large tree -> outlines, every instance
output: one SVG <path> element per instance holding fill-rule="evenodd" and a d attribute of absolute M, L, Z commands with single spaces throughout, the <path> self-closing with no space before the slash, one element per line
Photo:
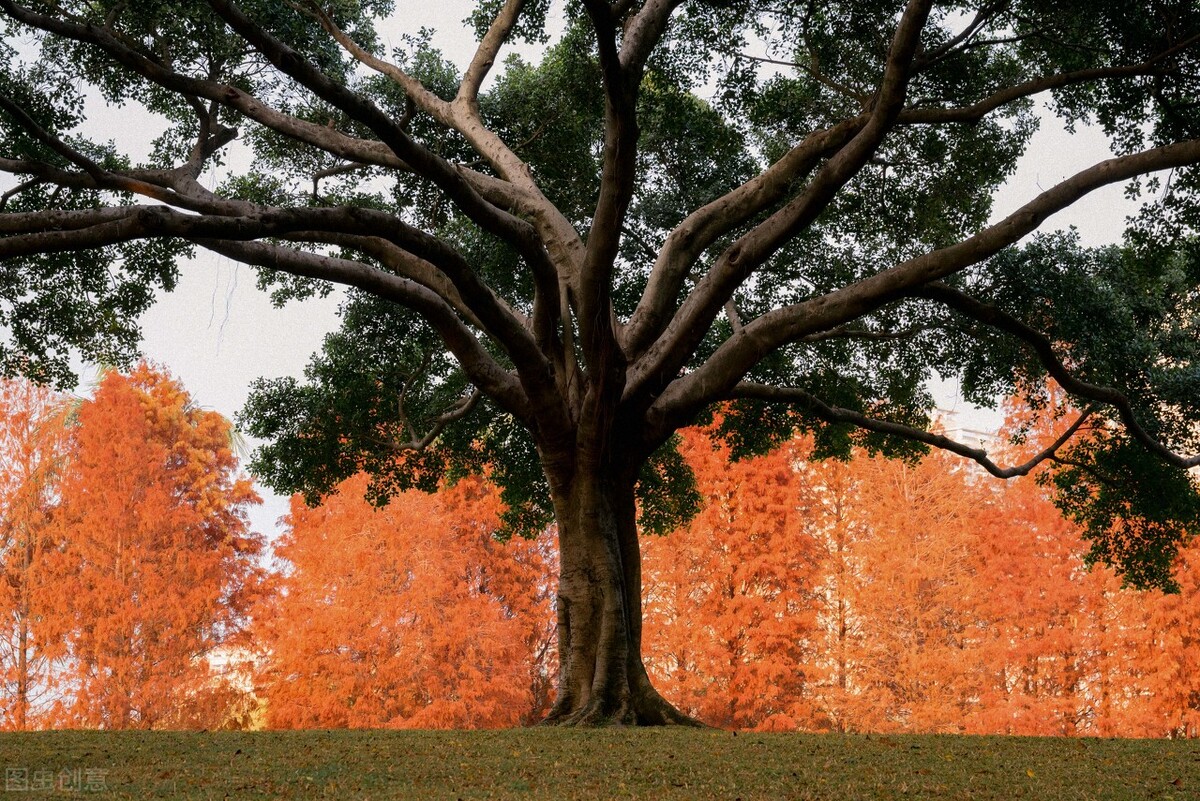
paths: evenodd
<path fill-rule="evenodd" d="M 59 679 L 62 692 L 61 724 L 109 729 L 231 725 L 238 693 L 208 663 L 222 648 L 239 645 L 248 609 L 257 595 L 261 569 L 255 563 L 262 546 L 261 536 L 248 530 L 247 508 L 259 502 L 248 479 L 238 474 L 229 421 L 215 412 L 197 408 L 184 388 L 169 376 L 142 363 L 128 376 L 109 371 L 102 379 L 93 397 L 78 405 L 68 465 L 56 490 L 60 500 L 53 519 L 53 545 L 42 557 L 41 580 L 52 589 L 43 591 L 41 629 L 49 640 L 64 643 L 67 651 Z"/>
<path fill-rule="evenodd" d="M 244 414 L 252 432 L 268 439 L 256 468 L 273 486 L 319 496 L 359 469 L 372 473 L 374 497 L 487 468 L 503 489 L 509 530 L 527 532 L 557 521 L 561 559 L 558 613 L 561 670 L 553 722 L 686 722 L 652 687 L 642 663 L 638 529 L 662 530 L 695 512 L 696 493 L 673 432 L 724 405 L 721 430 L 734 457 L 770 449 L 798 428 L 812 431 L 819 456 L 846 455 L 854 444 L 899 457 L 944 447 L 1007 477 L 1054 458 L 1065 507 L 1090 528 L 1097 556 L 1120 562 L 1135 583 L 1166 580 L 1172 547 L 1194 527 L 1200 376 L 1196 367 L 1200 132 L 1200 9 L 1193 0 L 974 0 L 833 0 L 823 3 L 692 0 L 482 0 L 469 18 L 479 46 L 462 71 L 419 34 L 387 48 L 379 27 L 396 13 L 388 0 L 191 1 L 0 0 L 9 42 L 0 63 L 0 169 L 12 176 L 0 200 L 0 322 L 9 337 L 0 354 L 5 369 L 69 382 L 69 352 L 120 359 L 136 347 L 136 318 L 197 246 L 255 266 L 280 301 L 348 286 L 341 327 L 312 362 L 306 379 L 261 382 Z M 1001 468 L 983 451 L 929 430 L 931 371 L 956 377 L 974 401 L 1021 390 L 1033 400 L 1049 374 L 1086 413 L 1028 463 Z M 1040 105 L 1072 124 L 1093 123 L 1109 135 L 1115 155 L 1043 189 L 1006 217 L 991 219 L 992 198 L 1029 143 Z M 1042 221 L 1100 187 L 1125 182 L 1151 199 L 1119 249 L 1085 250 L 1071 235 L 1037 236 Z M 94 138 L 85 121 L 85 97 L 126 104 L 166 126 L 145 163 L 134 163 L 111 130 Z M 519 39 L 541 46 L 536 61 L 503 54 Z M 1086 446 L 1065 451 L 1080 428 L 1091 428 Z"/>

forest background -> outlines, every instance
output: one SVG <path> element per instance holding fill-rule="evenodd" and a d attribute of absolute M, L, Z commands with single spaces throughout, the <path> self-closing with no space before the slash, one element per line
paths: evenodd
<path fill-rule="evenodd" d="M 435 494 L 403 493 L 381 508 L 364 501 L 365 477 L 352 478 L 315 508 L 295 497 L 272 554 L 247 520 L 259 499 L 237 465 L 232 427 L 221 415 L 198 407 L 177 379 L 144 363 L 128 374 L 108 371 L 86 398 L 58 395 L 19 380 L 0 389 L 0 451 L 6 480 L 0 488 L 0 672 L 0 728 L 185 728 L 500 727 L 534 723 L 552 701 L 555 669 L 552 580 L 556 567 L 552 531 L 535 540 L 495 540 L 500 502 L 487 482 L 468 478 Z M 741 729 L 1200 737 L 1200 544 L 1182 550 L 1175 566 L 1178 594 L 1127 589 L 1109 568 L 1084 566 L 1081 532 L 1062 517 L 1034 476 L 1002 483 L 942 452 L 913 463 L 857 455 L 849 461 L 809 461 L 809 443 L 801 437 L 770 455 L 734 462 L 699 429 L 687 430 L 683 452 L 697 473 L 704 511 L 686 528 L 644 539 L 647 668 L 670 701 L 711 725 Z M 1056 436 L 1052 402 L 1038 415 L 1010 406 L 1007 431 L 1033 427 L 1018 451 Z"/>

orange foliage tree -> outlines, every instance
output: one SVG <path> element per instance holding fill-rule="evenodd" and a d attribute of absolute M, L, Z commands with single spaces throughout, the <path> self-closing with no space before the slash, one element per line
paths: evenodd
<path fill-rule="evenodd" d="M 685 432 L 681 451 L 693 468 L 706 506 L 687 527 L 664 537 L 650 537 L 642 544 L 646 665 L 662 694 L 686 713 L 718 726 L 741 727 L 771 718 L 806 719 L 806 693 L 816 620 L 813 598 L 818 547 L 810 526 L 815 501 L 794 468 L 802 453 L 797 442 L 759 458 L 730 463 L 727 451 L 692 429 Z"/>
<path fill-rule="evenodd" d="M 1200 720 L 1200 545 L 1184 549 L 1175 568 L 1181 595 L 1124 588 L 1113 569 L 1085 564 L 1086 544 L 1078 527 L 1063 518 L 1033 477 L 1000 484 L 938 452 L 912 465 L 859 454 L 849 462 L 809 462 L 809 445 L 800 439 L 769 456 L 728 465 L 725 454 L 695 431 L 687 433 L 683 450 L 697 473 L 707 506 L 691 526 L 644 545 L 647 661 L 659 685 L 679 707 L 717 726 L 857 731 L 901 731 L 1124 736 L 1197 735 Z M 1055 435 L 1053 420 L 1026 425 L 1030 448 Z"/>
<path fill-rule="evenodd" d="M 266 704 L 269 727 L 497 727 L 529 722 L 546 711 L 551 678 L 550 539 L 499 542 L 491 535 L 498 525 L 499 500 L 492 488 L 470 478 L 432 496 L 410 490 L 378 508 L 363 500 L 367 477 L 359 476 L 345 482 L 319 506 L 310 509 L 297 495 L 276 553 L 283 563 L 276 593 L 259 614 L 258 635 L 265 656 L 259 691 Z"/>
<path fill-rule="evenodd" d="M 935 452 L 916 464 L 859 456 L 848 467 L 856 484 L 857 503 L 851 512 L 860 535 L 846 550 L 847 569 L 835 563 L 826 571 L 850 570 L 854 580 L 846 586 L 846 602 L 856 622 L 854 634 L 845 644 L 846 661 L 854 666 L 853 694 L 838 689 L 827 704 L 832 710 L 841 706 L 854 713 L 852 729 L 954 731 L 961 727 L 968 698 L 974 696 L 976 672 L 972 648 L 978 636 L 981 589 L 975 581 L 974 512 L 988 500 L 982 490 L 971 482 L 954 458 Z"/>
<path fill-rule="evenodd" d="M 261 537 L 248 531 L 246 509 L 259 501 L 247 479 L 238 475 L 229 422 L 214 412 L 198 409 L 180 383 L 143 363 L 129 375 L 105 373 L 93 397 L 79 404 L 70 464 L 59 485 L 61 498 L 55 526 L 59 546 L 46 561 L 46 580 L 57 589 L 46 615 L 48 633 L 61 639 L 70 654 L 64 674 L 67 701 L 62 724 L 112 728 L 228 725 L 228 711 L 211 699 L 229 697 L 229 690 L 209 670 L 206 656 L 235 641 L 256 588 Z"/>
<path fill-rule="evenodd" d="M 0 382 L 0 621 L 0 728 L 22 729 L 36 727 L 49 717 L 55 697 L 55 663 L 62 656 L 55 643 L 44 638 L 41 623 L 45 605 L 44 554 L 55 546 L 50 525 L 57 503 L 57 484 L 67 456 L 67 405 L 63 397 L 23 379 Z"/>

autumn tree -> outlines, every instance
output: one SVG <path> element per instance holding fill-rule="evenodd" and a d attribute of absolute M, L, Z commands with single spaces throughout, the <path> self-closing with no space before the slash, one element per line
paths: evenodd
<path fill-rule="evenodd" d="M 989 501 L 987 489 L 971 481 L 971 476 L 945 454 L 935 454 L 914 465 L 860 457 L 853 462 L 861 505 L 854 515 L 869 535 L 860 540 L 853 559 L 857 583 L 850 605 L 861 626 L 851 645 L 849 658 L 858 668 L 860 727 L 876 730 L 961 731 L 977 693 L 976 647 L 979 638 L 980 608 L 988 603 L 988 585 L 977 580 L 976 512 Z"/>
<path fill-rule="evenodd" d="M 817 4 L 700 0 L 515 0 L 478 2 L 467 18 L 479 44 L 464 69 L 444 59 L 425 34 L 384 45 L 394 6 L 386 0 L 192 0 L 176 2 L 0 0 L 7 40 L 0 70 L 0 170 L 11 177 L 0 201 L 0 323 L 11 336 L 0 354 L 5 369 L 66 381 L 71 350 L 118 360 L 135 348 L 137 316 L 198 246 L 255 267 L 280 301 L 348 286 L 340 331 L 313 360 L 306 379 L 261 382 L 244 414 L 253 433 L 268 440 L 256 468 L 273 486 L 318 498 L 361 469 L 371 473 L 373 498 L 487 467 L 503 488 L 510 530 L 539 532 L 554 518 L 559 536 L 558 639 L 563 658 L 552 722 L 687 722 L 655 690 L 643 666 L 638 526 L 669 529 L 695 511 L 674 432 L 728 403 L 722 434 L 735 458 L 771 449 L 799 428 L 813 433 L 819 458 L 859 447 L 892 455 L 946 448 L 1005 478 L 1028 471 L 931 431 L 926 380 L 934 371 L 958 378 L 971 400 L 986 402 L 1054 376 L 1088 417 L 1112 428 L 1060 475 L 1062 500 L 1094 535 L 1100 551 L 1140 583 L 1167 581 L 1173 548 L 1194 529 L 1195 490 L 1184 471 L 1198 463 L 1196 340 L 1198 137 L 1200 10 L 1192 0 L 1129 2 L 846 0 Z M 1031 140 L 1035 101 L 1070 124 L 1095 123 L 1116 154 L 1033 194 L 1006 217 L 991 219 L 992 198 Z M 1087 250 L 1072 235 L 1036 235 L 1044 220 L 1102 186 L 1127 183 L 1150 199 L 1119 248 Z M 166 126 L 138 164 L 126 135 L 88 129 L 83 99 L 88 92 Z M 504 57 L 515 41 L 543 45 L 535 58 Z M 1135 521 L 1132 540 L 1114 542 L 1116 519 Z"/>
<path fill-rule="evenodd" d="M 216 647 L 233 642 L 254 595 L 261 538 L 247 529 L 246 508 L 258 501 L 247 478 L 238 475 L 229 422 L 218 414 L 198 408 L 177 381 L 143 363 L 129 375 L 106 372 L 94 394 L 78 406 L 69 470 L 62 477 L 55 523 L 56 549 L 46 558 L 45 579 L 56 587 L 55 602 L 45 610 L 47 636 L 61 638 L 69 650 L 63 689 L 70 702 L 63 722 L 78 726 L 113 728 L 149 728 L 188 725 L 221 726 L 224 719 L 194 719 L 193 711 L 210 708 L 203 695 L 223 692 L 218 677 L 210 676 L 206 658 Z"/>
<path fill-rule="evenodd" d="M 1150 688 L 1154 711 L 1153 718 L 1159 728 L 1153 734 L 1177 737 L 1200 738 L 1200 546 L 1195 543 L 1181 552 L 1175 564 L 1174 577 L 1180 588 L 1180 592 L 1160 596 L 1151 604 L 1147 604 L 1147 624 L 1152 635 L 1147 644 L 1152 663 L 1148 671 L 1152 677 Z"/>
<path fill-rule="evenodd" d="M 804 464 L 804 471 L 817 505 L 811 520 L 813 535 L 818 545 L 818 573 L 815 599 L 817 620 L 814 673 L 812 684 L 813 728 L 843 732 L 861 728 L 865 716 L 877 713 L 859 690 L 863 682 L 864 663 L 856 657 L 867 622 L 857 608 L 856 598 L 864 580 L 860 553 L 870 553 L 870 533 L 857 512 L 866 502 L 862 496 L 853 461 L 826 460 Z"/>
<path fill-rule="evenodd" d="M 357 475 L 313 509 L 294 497 L 285 535 L 275 550 L 283 565 L 277 591 L 258 615 L 257 640 L 264 657 L 258 692 L 265 702 L 269 727 L 370 727 L 487 728 L 528 723 L 547 710 L 552 611 L 549 596 L 550 564 L 544 541 L 495 541 L 499 507 L 494 489 L 470 479 L 435 495 L 407 491 L 379 509 L 363 500 L 368 478 Z"/>
<path fill-rule="evenodd" d="M 812 532 L 813 494 L 795 464 L 807 454 L 804 443 L 797 441 L 764 456 L 730 464 L 727 449 L 695 429 L 685 432 L 680 451 L 697 476 L 697 491 L 704 497 L 702 510 L 688 525 L 666 536 L 649 538 L 642 544 L 647 667 L 666 697 L 685 712 L 709 724 L 729 728 L 750 728 L 776 715 L 806 722 L 809 666 L 815 658 L 817 545 Z"/>
<path fill-rule="evenodd" d="M 57 643 L 43 636 L 42 618 L 46 608 L 46 594 L 62 591 L 45 577 L 44 562 L 47 552 L 57 547 L 52 522 L 59 499 L 58 484 L 68 456 L 68 420 L 70 407 L 65 398 L 26 380 L 0 382 L 0 582 L 0 613 L 4 621 L 0 631 L 0 674 L 3 682 L 0 697 L 0 727 L 24 730 L 43 722 L 52 709 L 55 698 L 56 663 L 61 654 Z"/>

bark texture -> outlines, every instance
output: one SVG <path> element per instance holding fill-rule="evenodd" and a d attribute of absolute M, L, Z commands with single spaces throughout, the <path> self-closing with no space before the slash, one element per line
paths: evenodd
<path fill-rule="evenodd" d="M 650 682 L 641 657 L 641 571 L 632 480 L 590 474 L 577 478 L 567 496 L 555 500 L 559 523 L 560 573 L 557 619 L 560 659 L 557 699 L 545 723 L 555 725 L 702 725 L 664 700 Z"/>

